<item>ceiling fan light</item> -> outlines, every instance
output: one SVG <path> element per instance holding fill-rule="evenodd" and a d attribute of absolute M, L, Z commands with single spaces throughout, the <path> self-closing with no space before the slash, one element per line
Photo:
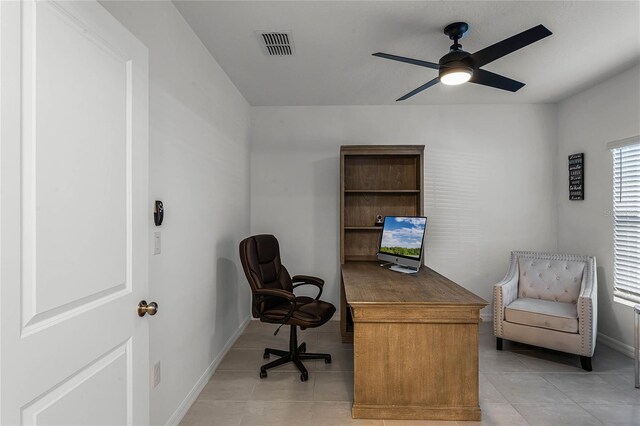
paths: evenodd
<path fill-rule="evenodd" d="M 473 72 L 471 69 L 465 68 L 457 68 L 448 70 L 440 75 L 440 82 L 446 85 L 459 85 L 469 81 L 472 76 Z"/>

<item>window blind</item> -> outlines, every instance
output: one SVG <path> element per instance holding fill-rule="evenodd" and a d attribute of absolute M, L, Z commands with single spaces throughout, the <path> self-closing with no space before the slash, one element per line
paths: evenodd
<path fill-rule="evenodd" d="M 615 260 L 614 269 L 614 296 L 636 303 L 640 303 L 640 143 L 613 148 L 613 203 Z"/>

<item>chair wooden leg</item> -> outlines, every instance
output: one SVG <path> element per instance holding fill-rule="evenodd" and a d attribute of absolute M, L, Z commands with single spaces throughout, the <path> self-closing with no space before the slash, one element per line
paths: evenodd
<path fill-rule="evenodd" d="M 583 370 L 591 372 L 592 370 L 592 357 L 580 356 L 581 365 L 583 369 Z"/>
<path fill-rule="evenodd" d="M 501 338 L 496 338 L 496 350 L 502 351 L 503 349 L 503 339 Z"/>

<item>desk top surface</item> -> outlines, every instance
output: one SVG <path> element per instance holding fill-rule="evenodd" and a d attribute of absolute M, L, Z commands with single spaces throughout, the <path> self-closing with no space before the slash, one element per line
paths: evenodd
<path fill-rule="evenodd" d="M 380 266 L 379 262 L 346 262 L 341 268 L 346 299 L 349 304 L 389 304 L 402 303 L 407 304 L 462 305 L 477 306 L 481 308 L 489 304 L 485 300 L 424 265 L 416 274 L 405 274 L 396 272 Z"/>

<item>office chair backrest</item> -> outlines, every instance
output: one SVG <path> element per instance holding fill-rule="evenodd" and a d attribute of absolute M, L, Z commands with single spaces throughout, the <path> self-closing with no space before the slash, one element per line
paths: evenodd
<path fill-rule="evenodd" d="M 293 290 L 292 280 L 286 268 L 282 265 L 279 250 L 279 244 L 275 236 L 263 234 L 249 237 L 241 241 L 239 248 L 240 256 L 244 271 L 253 293 L 256 289 L 265 288 L 272 288 L 281 289 L 292 292 Z M 283 302 L 280 300 L 276 299 L 272 301 L 268 300 L 257 305 L 253 304 L 252 313 L 254 317 L 258 317 L 258 310 L 268 309 Z"/>

